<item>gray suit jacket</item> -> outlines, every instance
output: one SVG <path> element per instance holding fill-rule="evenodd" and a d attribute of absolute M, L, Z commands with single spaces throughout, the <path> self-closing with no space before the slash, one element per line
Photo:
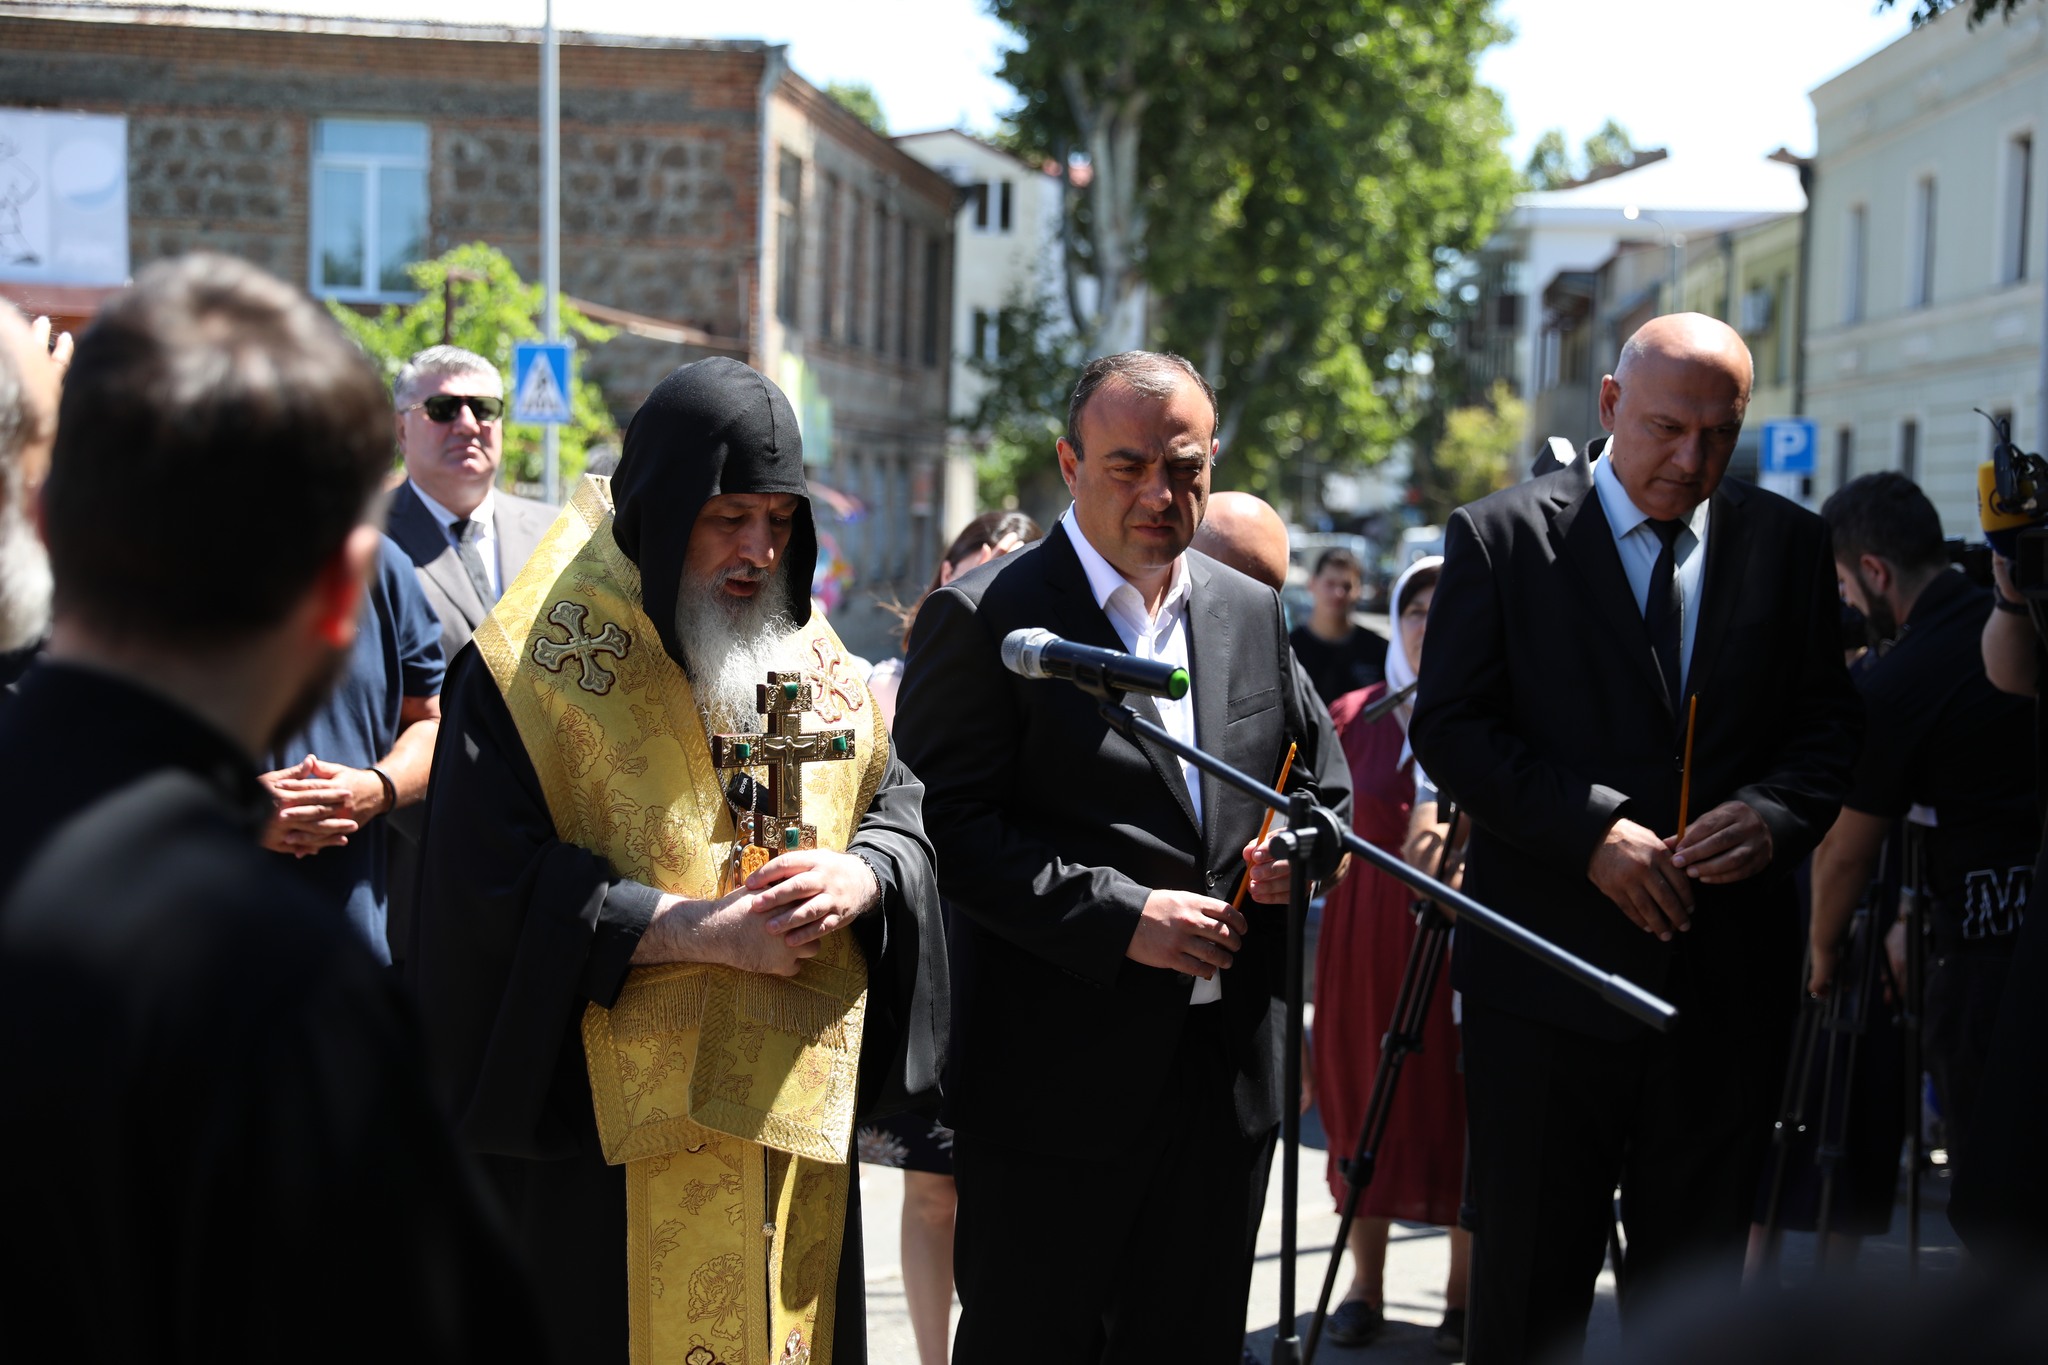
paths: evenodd
<path fill-rule="evenodd" d="M 440 525 L 423 504 L 409 480 L 394 490 L 386 530 L 412 560 L 424 593 L 441 623 L 444 657 L 452 661 L 488 613 L 490 606 L 482 601 Z M 557 514 L 545 503 L 496 492 L 494 516 L 502 583 L 511 585 Z"/>

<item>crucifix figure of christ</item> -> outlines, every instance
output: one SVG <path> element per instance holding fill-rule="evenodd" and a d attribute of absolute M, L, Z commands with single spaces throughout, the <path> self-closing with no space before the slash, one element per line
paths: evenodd
<path fill-rule="evenodd" d="M 770 672 L 766 683 L 757 685 L 757 710 L 765 717 L 764 734 L 715 734 L 710 737 L 714 767 L 721 770 L 761 767 L 766 768 L 766 807 L 752 812 L 750 844 L 771 856 L 784 852 L 816 847 L 816 828 L 802 822 L 802 768 L 808 762 L 850 760 L 856 756 L 855 733 L 851 728 L 806 732 L 801 729 L 802 716 L 814 706 L 813 692 L 800 672 Z M 743 865 L 742 875 L 748 875 L 768 858 L 754 853 Z"/>

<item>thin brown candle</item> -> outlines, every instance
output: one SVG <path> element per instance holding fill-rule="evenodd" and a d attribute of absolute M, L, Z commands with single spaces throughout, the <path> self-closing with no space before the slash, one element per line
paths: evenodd
<path fill-rule="evenodd" d="M 1291 742 L 1283 763 L 1283 767 L 1275 789 L 1283 792 L 1297 754 L 1298 745 Z M 1241 881 L 1231 903 L 1232 909 L 1241 909 L 1249 884 L 1249 872 Z M 1271 828 L 1275 812 L 1273 808 L 1269 807 L 1262 822 L 1257 842 L 1263 844 Z"/>
<path fill-rule="evenodd" d="M 1688 709 L 1688 718 L 1682 765 L 1681 791 L 1677 827 L 1678 838 L 1682 841 L 1688 822 L 1689 798 L 1694 738 L 1697 718 L 1698 694 L 1691 694 Z"/>

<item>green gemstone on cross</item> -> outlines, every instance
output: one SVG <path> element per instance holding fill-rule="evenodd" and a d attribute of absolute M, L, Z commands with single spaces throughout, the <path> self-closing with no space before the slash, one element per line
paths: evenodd
<path fill-rule="evenodd" d="M 831 737 L 831 749 L 836 754 L 846 754 L 850 748 L 850 737 L 843 734 L 836 734 Z"/>
<path fill-rule="evenodd" d="M 801 840 L 801 831 L 799 827 L 794 825 L 784 827 L 783 834 L 783 843 L 786 850 L 795 850 L 799 848 Z"/>
<path fill-rule="evenodd" d="M 750 743 L 745 741 L 739 741 L 733 746 L 736 759 L 742 763 L 749 761 L 752 755 L 752 747 Z"/>
<path fill-rule="evenodd" d="M 792 702 L 796 700 L 799 695 L 801 687 L 800 681 L 784 681 L 781 685 L 785 699 Z"/>

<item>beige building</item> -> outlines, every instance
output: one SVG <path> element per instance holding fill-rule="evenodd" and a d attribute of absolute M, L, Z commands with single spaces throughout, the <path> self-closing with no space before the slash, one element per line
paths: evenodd
<path fill-rule="evenodd" d="M 968 429 L 988 384 L 975 362 L 993 362 L 1016 340 L 1017 308 L 1034 300 L 1058 300 L 1063 187 L 1059 178 L 961 130 L 946 129 L 898 136 L 897 147 L 952 181 L 960 198 L 954 221 L 952 298 L 951 413 L 955 428 L 948 468 L 943 534 L 949 536 L 979 512 L 973 468 L 976 449 Z"/>
<path fill-rule="evenodd" d="M 1818 132 L 1807 366 L 1808 412 L 1820 425 L 1819 493 L 1858 474 L 1895 468 L 1918 480 L 1934 501 L 1951 536 L 1975 530 L 1976 469 L 1990 452 L 1990 427 L 1973 409 L 2012 416 L 2017 440 L 2030 451 L 2042 444 L 2044 280 L 2048 242 L 2038 143 L 2048 127 L 2048 13 L 2035 5 L 1971 31 L 1956 14 L 1919 29 L 1811 92 Z"/>

